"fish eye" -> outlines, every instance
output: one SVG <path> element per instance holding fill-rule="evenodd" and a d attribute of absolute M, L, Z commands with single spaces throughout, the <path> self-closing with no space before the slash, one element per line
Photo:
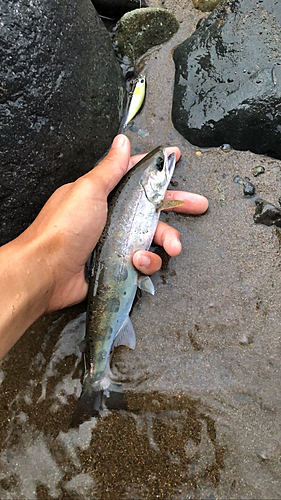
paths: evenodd
<path fill-rule="evenodd" d="M 144 83 L 144 79 L 142 78 L 140 81 L 141 85 L 142 84 Z"/>
<path fill-rule="evenodd" d="M 155 165 L 157 169 L 157 170 L 161 172 L 163 170 L 164 164 L 164 159 L 162 158 L 157 158 L 156 163 L 155 161 Z"/>

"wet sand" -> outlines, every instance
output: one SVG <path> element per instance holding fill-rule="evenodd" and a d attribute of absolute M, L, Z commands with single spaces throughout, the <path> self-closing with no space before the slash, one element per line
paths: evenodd
<path fill-rule="evenodd" d="M 139 69 L 147 75 L 148 89 L 144 108 L 134 121 L 135 127 L 127 133 L 132 143 L 132 152 L 148 151 L 159 144 L 180 146 L 182 156 L 173 178 L 174 188 L 201 193 L 209 197 L 210 207 L 206 215 L 198 217 L 169 213 L 161 217 L 181 232 L 183 251 L 179 257 L 170 259 L 165 255 L 163 269 L 152 278 L 157 292 L 154 297 L 144 293 L 131 312 L 138 342 L 135 351 L 120 347 L 114 352 L 113 369 L 127 390 L 129 412 L 105 412 L 103 419 L 86 422 L 77 429 L 68 429 L 76 397 L 81 389 L 81 354 L 77 345 L 84 335 L 85 303 L 40 319 L 22 338 L 1 364 L 0 499 L 116 500 L 251 499 L 281 499 L 280 460 L 281 401 L 280 392 L 280 262 L 281 240 L 279 229 L 254 224 L 255 197 L 244 197 L 242 186 L 233 182 L 234 176 L 249 177 L 256 187 L 256 194 L 276 204 L 280 195 L 281 161 L 251 153 L 217 148 L 201 149 L 191 145 L 178 134 L 170 121 L 174 79 L 173 48 L 192 33 L 202 13 L 194 9 L 191 0 L 167 1 L 163 4 L 175 14 L 180 23 L 180 30 L 167 44 L 151 50 L 139 64 Z M 255 178 L 250 170 L 257 165 L 265 167 L 265 173 Z M 149 1 L 150 6 L 162 6 L 163 1 Z"/>

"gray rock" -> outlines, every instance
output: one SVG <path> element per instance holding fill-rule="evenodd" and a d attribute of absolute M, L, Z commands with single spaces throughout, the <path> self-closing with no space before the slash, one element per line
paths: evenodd
<path fill-rule="evenodd" d="M 254 196 L 255 192 L 255 187 L 253 183 L 251 183 L 249 178 L 247 177 L 245 177 L 245 180 L 243 182 L 243 192 L 245 196 Z"/>
<path fill-rule="evenodd" d="M 123 15 L 127 12 L 141 7 L 146 7 L 146 2 L 143 0 L 92 0 L 92 2 L 95 7 L 97 11 L 100 15 L 116 19 L 120 18 Z"/>
<path fill-rule="evenodd" d="M 2 41 L 1 94 L 2 114 L 0 185 L 0 206 L 1 216 L 0 245 L 15 237 L 31 223 L 46 200 L 55 189 L 64 183 L 72 181 L 89 170 L 106 151 L 118 129 L 123 103 L 123 79 L 112 48 L 110 37 L 89 0 L 33 0 L 15 0 L 4 3 L 3 27 L 1 31 Z"/>
<path fill-rule="evenodd" d="M 146 8 L 144 9 L 138 9 L 127 13 L 119 21 L 114 40 L 118 51 L 123 56 L 127 56 L 130 60 L 134 62 L 149 49 L 155 46 L 163 43 L 169 40 L 178 29 L 179 24 L 174 15 L 165 9 L 159 8 Z"/>
<path fill-rule="evenodd" d="M 176 69 L 172 117 L 175 126 L 182 135 L 192 143 L 201 147 L 216 146 L 226 143 L 237 149 L 248 150 L 281 158 L 281 110 L 280 106 L 281 92 L 281 67 L 280 63 L 281 49 L 281 4 L 279 0 L 263 0 L 256 2 L 249 0 L 227 0 L 204 21 L 200 23 L 195 33 L 175 50 L 174 57 Z"/>

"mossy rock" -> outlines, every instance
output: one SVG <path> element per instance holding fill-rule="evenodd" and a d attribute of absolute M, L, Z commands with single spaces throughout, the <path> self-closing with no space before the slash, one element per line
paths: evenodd
<path fill-rule="evenodd" d="M 165 9 L 159 8 L 143 8 L 134 10 L 125 14 L 119 21 L 115 37 L 115 41 L 118 52 L 123 56 L 127 56 L 130 60 L 134 62 L 151 48 L 167 41 L 178 31 L 179 24 L 174 15 Z"/>
<path fill-rule="evenodd" d="M 213 10 L 221 1 L 222 0 L 192 0 L 195 8 L 202 11 L 203 12 L 209 12 Z"/>

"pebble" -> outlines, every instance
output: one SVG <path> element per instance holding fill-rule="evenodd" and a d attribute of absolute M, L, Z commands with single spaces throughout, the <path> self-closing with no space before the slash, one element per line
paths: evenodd
<path fill-rule="evenodd" d="M 255 193 L 255 186 L 251 183 L 249 178 L 247 177 L 245 177 L 245 180 L 243 182 L 243 191 L 245 196 L 253 196 Z"/>
<path fill-rule="evenodd" d="M 254 167 L 253 166 L 252 170 L 251 170 L 254 176 L 255 177 L 256 177 L 264 173 L 265 172 L 265 168 L 263 166 L 259 165 Z"/>

